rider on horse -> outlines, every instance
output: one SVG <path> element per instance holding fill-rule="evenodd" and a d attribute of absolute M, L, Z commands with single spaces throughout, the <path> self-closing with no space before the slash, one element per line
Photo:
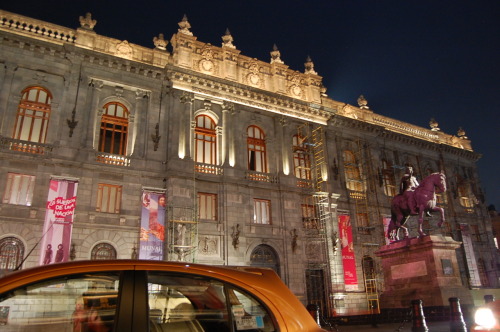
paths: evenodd
<path fill-rule="evenodd" d="M 400 194 L 403 195 L 409 209 L 411 215 L 417 215 L 419 211 L 416 211 L 416 202 L 415 198 L 414 191 L 419 185 L 419 184 L 416 178 L 413 174 L 413 167 L 409 164 L 406 165 L 405 173 L 401 179 L 400 186 Z"/>

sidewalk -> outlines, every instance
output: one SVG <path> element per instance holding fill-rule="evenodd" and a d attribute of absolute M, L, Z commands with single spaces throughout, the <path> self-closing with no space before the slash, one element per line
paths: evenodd
<path fill-rule="evenodd" d="M 387 323 L 377 324 L 377 327 L 373 327 L 370 325 L 341 325 L 337 326 L 338 332 L 389 332 L 412 332 L 412 322 L 406 322 L 401 329 L 398 328 L 402 327 L 400 323 Z M 450 332 L 450 323 L 447 321 L 442 321 L 440 322 L 426 322 L 427 327 L 429 332 Z"/>

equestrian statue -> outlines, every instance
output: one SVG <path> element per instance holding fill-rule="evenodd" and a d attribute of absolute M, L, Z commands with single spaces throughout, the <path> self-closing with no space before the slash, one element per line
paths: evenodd
<path fill-rule="evenodd" d="M 420 185 L 413 174 L 413 167 L 407 164 L 404 176 L 401 178 L 400 193 L 393 198 L 391 205 L 391 220 L 387 232 L 387 238 L 391 241 L 395 241 L 399 240 L 399 230 L 404 229 L 404 238 L 408 238 L 409 234 L 407 227 L 403 226 L 411 215 L 418 215 L 418 232 L 421 237 L 426 235 L 423 231 L 422 227 L 425 213 L 430 216 L 430 212 L 440 212 L 440 220 L 437 227 L 441 227 L 445 219 L 443 208 L 436 206 L 436 193 L 442 193 L 446 191 L 446 178 L 443 171 L 431 174 L 427 176 Z"/>

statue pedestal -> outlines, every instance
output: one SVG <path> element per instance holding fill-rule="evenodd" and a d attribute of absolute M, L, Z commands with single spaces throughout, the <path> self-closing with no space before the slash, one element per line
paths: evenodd
<path fill-rule="evenodd" d="M 455 250 L 460 247 L 461 243 L 454 240 L 450 237 L 438 236 L 426 236 L 422 238 L 414 238 L 402 240 L 382 247 L 376 252 L 376 256 L 381 257 L 385 283 L 385 290 L 380 297 L 380 308 L 406 308 L 410 306 L 412 300 L 422 299 L 424 306 L 449 306 L 449 297 L 458 297 L 461 304 L 473 304 L 473 300 L 469 290 L 462 285 Z"/>

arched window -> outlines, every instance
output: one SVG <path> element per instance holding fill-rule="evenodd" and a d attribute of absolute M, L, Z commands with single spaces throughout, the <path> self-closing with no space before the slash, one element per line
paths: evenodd
<path fill-rule="evenodd" d="M 363 271 L 366 279 L 375 279 L 376 277 L 375 268 L 375 264 L 373 258 L 369 256 L 364 256 L 362 261 Z"/>
<path fill-rule="evenodd" d="M 49 91 L 41 87 L 28 87 L 22 91 L 22 96 L 18 108 L 13 134 L 14 139 L 40 143 L 45 143 L 50 115 L 51 109 L 51 104 L 52 96 Z"/>
<path fill-rule="evenodd" d="M 294 167 L 294 173 L 297 178 L 307 180 L 311 180 L 311 161 L 309 147 L 305 138 L 298 135 L 293 135 L 293 145 Z"/>
<path fill-rule="evenodd" d="M 110 102 L 103 106 L 104 112 L 101 119 L 99 146 L 99 151 L 102 152 L 119 155 L 126 155 L 127 148 L 129 112 L 123 104 L 116 102 Z"/>
<path fill-rule="evenodd" d="M 279 258 L 275 250 L 269 245 L 261 244 L 256 247 L 252 252 L 250 258 L 251 266 L 272 268 L 277 274 L 280 274 L 280 265 Z"/>
<path fill-rule="evenodd" d="M 258 127 L 253 125 L 248 127 L 247 132 L 247 139 L 248 161 L 248 169 L 252 171 L 267 173 L 267 165 L 266 150 L 265 135 L 263 131 Z"/>
<path fill-rule="evenodd" d="M 216 125 L 214 120 L 210 117 L 206 115 L 198 115 L 195 119 L 196 126 L 195 129 L 195 162 L 214 165 L 217 163 L 216 138 L 217 140 L 216 129 Z"/>
<path fill-rule="evenodd" d="M 94 260 L 105 260 L 116 259 L 117 253 L 116 254 L 116 249 L 111 245 L 107 243 L 100 243 L 95 246 L 94 247 L 91 252 L 91 259 Z"/>
<path fill-rule="evenodd" d="M 382 159 L 382 174 L 383 186 L 385 195 L 389 196 L 390 197 L 394 197 L 396 194 L 396 189 L 394 177 L 394 171 L 390 162 L 384 159 L 383 161 Z"/>
<path fill-rule="evenodd" d="M 473 211 L 473 202 L 471 198 L 470 186 L 467 180 L 458 175 L 457 175 L 456 179 L 457 183 L 457 193 L 461 206 L 463 206 L 467 212 L 472 213 Z"/>
<path fill-rule="evenodd" d="M 7 237 L 0 240 L 0 270 L 13 270 L 21 264 L 24 254 L 24 246 L 18 238 L 14 237 Z"/>
<path fill-rule="evenodd" d="M 357 159 L 352 151 L 345 150 L 343 154 L 344 160 L 344 168 L 345 172 L 346 182 L 347 189 L 354 191 L 360 191 L 358 192 L 364 191 L 364 186 L 361 178 L 361 174 Z"/>

